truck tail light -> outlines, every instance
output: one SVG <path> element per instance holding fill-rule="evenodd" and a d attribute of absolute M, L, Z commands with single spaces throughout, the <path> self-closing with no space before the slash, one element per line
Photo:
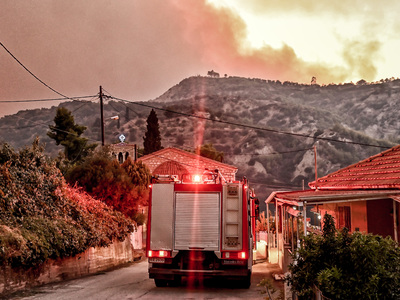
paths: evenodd
<path fill-rule="evenodd" d="M 151 257 L 163 257 L 161 258 L 171 257 L 171 253 L 170 251 L 162 250 L 150 250 L 148 251 L 148 255 L 149 259 Z"/>
<path fill-rule="evenodd" d="M 242 252 L 224 252 L 222 258 L 225 259 L 246 259 L 248 258 L 246 252 L 244 251 Z"/>

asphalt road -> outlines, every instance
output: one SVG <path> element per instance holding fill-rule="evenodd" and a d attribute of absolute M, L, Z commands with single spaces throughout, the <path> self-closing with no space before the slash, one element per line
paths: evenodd
<path fill-rule="evenodd" d="M 18 295 L 14 295 L 11 299 L 37 300 L 62 300 L 81 299 L 85 300 L 118 299 L 174 299 L 172 300 L 182 299 L 265 299 L 261 291 L 264 289 L 256 285 L 264 278 L 271 278 L 271 274 L 278 271 L 276 266 L 265 263 L 260 263 L 253 266 L 252 284 L 249 289 L 241 289 L 230 285 L 229 283 L 212 281 L 190 286 L 183 281 L 182 286 L 157 288 L 153 280 L 148 278 L 148 273 L 147 271 L 148 265 L 146 260 L 137 263 L 133 263 L 125 267 L 119 269 L 82 278 L 58 283 L 50 284 L 30 290 Z"/>

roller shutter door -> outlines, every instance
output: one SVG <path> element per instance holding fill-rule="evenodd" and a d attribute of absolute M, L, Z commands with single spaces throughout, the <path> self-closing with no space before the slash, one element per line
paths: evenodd
<path fill-rule="evenodd" d="M 175 250 L 188 250 L 193 249 L 214 250 L 219 250 L 220 240 L 220 193 L 176 193 L 175 204 L 175 223 L 174 242 Z"/>

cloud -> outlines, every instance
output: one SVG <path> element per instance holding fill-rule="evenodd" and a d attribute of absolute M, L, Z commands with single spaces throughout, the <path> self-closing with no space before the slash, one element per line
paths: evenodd
<path fill-rule="evenodd" d="M 377 74 L 377 69 L 374 63 L 377 59 L 376 57 L 379 52 L 381 45 L 378 41 L 353 41 L 346 42 L 343 52 L 343 56 L 353 75 L 366 80 L 371 81 L 375 79 Z"/>
<path fill-rule="evenodd" d="M 350 73 L 358 74 L 365 79 L 372 78 L 376 70 L 374 63 L 380 52 L 379 34 L 383 35 L 386 31 L 377 29 L 369 32 L 370 37 L 366 43 L 360 37 L 343 43 L 346 66 L 332 66 L 322 62 L 308 62 L 298 56 L 294 47 L 288 43 L 276 48 L 266 45 L 258 49 L 250 48 L 246 24 L 237 12 L 223 7 L 214 7 L 205 0 L 156 0 L 152 1 L 140 0 L 96 0 L 74 1 L 43 0 L 39 1 L 3 0 L 1 4 L 0 33 L 2 43 L 29 69 L 42 80 L 58 91 L 69 96 L 90 95 L 96 94 L 100 85 L 115 96 L 135 100 L 144 100 L 155 98 L 186 77 L 198 75 L 206 75 L 207 71 L 213 69 L 220 73 L 234 76 L 255 77 L 285 81 L 310 82 L 312 76 L 316 76 L 319 83 L 343 82 Z M 57 96 L 37 81 L 24 70 L 6 53 L 0 49 L 0 100 L 51 98 Z M 352 10 L 370 11 L 379 5 L 368 0 L 363 8 L 364 1 L 356 1 L 354 6 L 346 6 L 346 1 L 335 1 L 328 4 L 324 1 L 314 1 L 308 7 L 301 1 L 248 0 L 239 2 L 258 13 L 279 13 L 300 11 L 312 14 L 326 11 L 347 14 Z M 365 26 L 366 31 L 372 27 L 370 23 Z M 394 22 L 390 28 L 398 28 Z M 378 7 L 377 12 L 384 11 Z"/>
<path fill-rule="evenodd" d="M 350 2 L 345 0 L 329 1 L 309 1 L 287 0 L 282 1 L 274 0 L 249 0 L 245 1 L 237 0 L 230 0 L 237 3 L 240 7 L 249 11 L 254 14 L 259 14 L 294 13 L 303 13 L 312 16 L 331 15 L 347 17 L 348 16 L 359 16 L 375 18 L 387 14 L 388 11 L 397 11 L 400 7 L 400 3 L 396 0 L 388 0 L 383 3 L 375 0 L 355 0 Z"/>
<path fill-rule="evenodd" d="M 148 99 L 156 97 L 187 75 L 197 69 L 196 51 L 188 48 L 182 38 L 184 20 L 171 1 L 133 1 L 129 0 L 61 1 L 56 0 L 26 1 L 3 0 L 2 5 L 2 12 L 8 11 L 0 20 L 0 28 L 3 28 L 2 41 L 13 54 L 18 58 L 36 75 L 55 89 L 69 96 L 93 94 L 97 92 L 99 84 L 121 97 L 125 97 L 135 100 Z M 13 61 L 3 50 L 0 57 L 1 65 L 8 68 L 0 73 L 0 99 L 13 99 L 47 97 L 54 97 L 53 93 L 49 91 Z M 7 73 L 15 77 L 14 83 L 10 84 Z"/>
<path fill-rule="evenodd" d="M 312 63 L 304 61 L 297 56 L 295 50 L 288 45 L 284 45 L 280 48 L 274 48 L 268 45 L 258 49 L 251 48 L 247 39 L 247 26 L 236 12 L 224 7 L 215 7 L 211 5 L 205 5 L 200 1 L 186 1 L 180 3 L 179 7 L 182 13 L 186 18 L 185 35 L 187 40 L 197 49 L 201 52 L 203 62 L 207 63 L 210 70 L 215 69 L 223 74 L 238 76 L 264 78 L 283 81 L 310 82 L 313 75 L 321 82 L 339 82 L 346 78 L 347 70 L 339 67 L 331 67 L 322 63 Z"/>
<path fill-rule="evenodd" d="M 364 77 L 371 77 L 373 67 L 377 76 L 396 76 L 393 64 L 389 65 L 389 61 L 393 61 L 395 57 L 393 49 L 398 47 L 398 33 L 400 26 L 400 20 L 397 13 L 400 9 L 400 1 L 390 0 L 383 2 L 372 0 L 365 0 L 347 1 L 343 0 L 333 1 L 305 1 L 287 0 L 283 1 L 269 0 L 250 0 L 246 1 L 230 0 L 229 5 L 235 8 L 238 13 L 256 16 L 260 19 L 283 20 L 306 20 L 307 24 L 311 24 L 318 29 L 326 28 L 325 35 L 332 39 L 337 38 L 337 43 L 330 48 L 335 50 L 335 55 L 340 56 L 342 52 L 348 51 L 349 44 L 363 44 L 376 45 L 374 55 L 370 56 L 368 52 L 359 54 L 366 58 L 375 58 L 369 62 L 369 68 L 357 67 L 358 71 L 354 73 L 354 64 L 348 64 L 349 60 L 344 59 L 334 68 L 345 69 L 349 75 L 344 80 L 352 79 L 356 76 Z M 313 39 L 311 28 L 302 32 L 309 41 Z M 370 47 L 358 47 L 360 51 L 370 51 Z M 295 48 L 290 41 L 286 40 L 286 44 Z M 337 82 L 334 77 L 331 82 Z M 314 43 L 318 43 L 317 36 Z M 380 78 L 371 78 L 376 80 Z"/>

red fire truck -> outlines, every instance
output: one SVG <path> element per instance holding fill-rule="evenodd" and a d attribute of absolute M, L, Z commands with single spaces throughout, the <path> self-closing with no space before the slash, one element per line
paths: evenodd
<path fill-rule="evenodd" d="M 236 280 L 244 287 L 248 288 L 251 283 L 251 276 L 253 260 L 254 236 L 254 228 L 258 201 L 249 189 L 247 180 L 232 182 L 226 182 L 216 169 L 212 172 L 208 171 L 200 175 L 168 176 L 153 178 L 151 186 L 146 246 L 149 265 L 149 277 L 154 279 L 156 286 L 165 286 L 179 283 L 182 277 L 201 281 L 207 278 L 220 278 Z"/>

